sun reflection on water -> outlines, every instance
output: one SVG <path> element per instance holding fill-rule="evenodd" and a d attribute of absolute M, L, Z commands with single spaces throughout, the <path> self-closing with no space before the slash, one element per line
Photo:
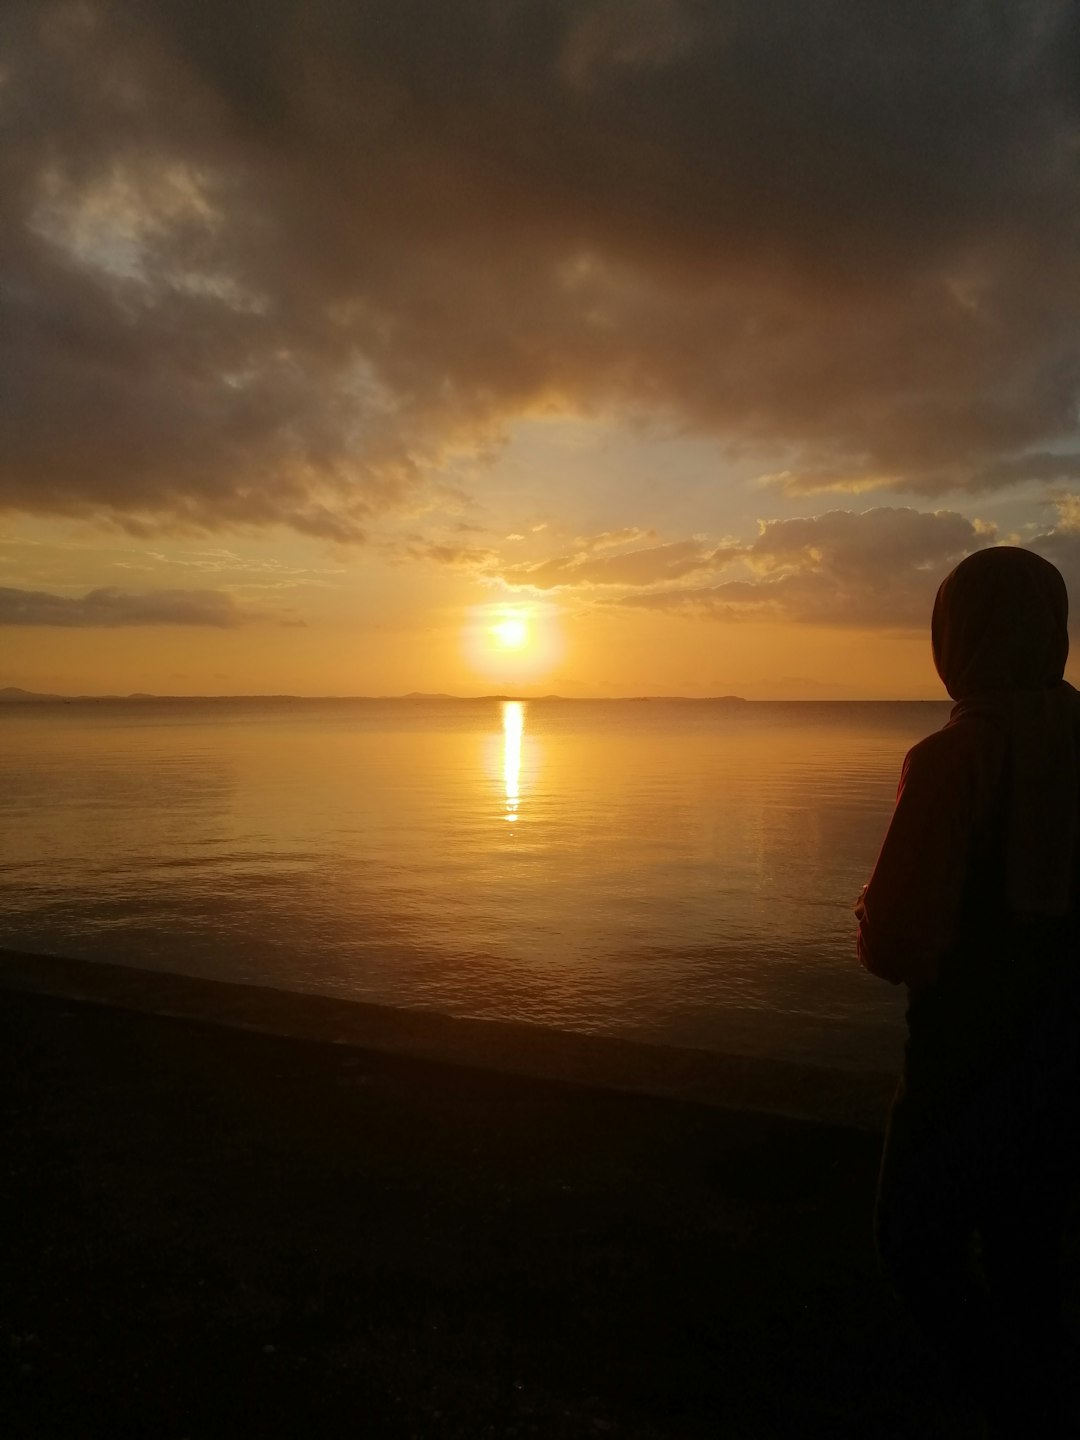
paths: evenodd
<path fill-rule="evenodd" d="M 525 703 L 520 701 L 505 701 L 502 707 L 504 741 L 503 754 L 503 771 L 506 805 L 506 821 L 513 822 L 517 820 L 520 794 L 520 773 L 522 736 L 524 728 Z"/>

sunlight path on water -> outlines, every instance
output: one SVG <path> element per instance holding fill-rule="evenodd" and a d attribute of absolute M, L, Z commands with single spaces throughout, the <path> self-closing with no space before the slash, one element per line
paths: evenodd
<path fill-rule="evenodd" d="M 504 761 L 504 777 L 506 800 L 506 819 L 511 822 L 516 821 L 520 795 L 521 744 L 524 727 L 525 703 L 518 701 L 503 702 Z"/>

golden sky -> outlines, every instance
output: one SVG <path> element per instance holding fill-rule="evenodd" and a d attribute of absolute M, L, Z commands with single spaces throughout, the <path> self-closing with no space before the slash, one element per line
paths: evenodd
<path fill-rule="evenodd" d="M 0 686 L 67 692 L 378 694 L 423 691 L 841 698 L 939 696 L 926 633 L 935 585 L 971 549 L 1002 542 L 1031 545 L 1080 580 L 1080 298 L 1076 251 L 1079 19 L 1059 0 L 967 6 L 682 0 L 414 0 L 65 3 L 6 8 L 0 27 Z"/>

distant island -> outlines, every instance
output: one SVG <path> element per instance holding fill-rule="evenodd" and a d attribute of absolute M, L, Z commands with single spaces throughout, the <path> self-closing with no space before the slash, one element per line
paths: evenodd
<path fill-rule="evenodd" d="M 0 703 L 16 703 L 50 701 L 61 701 L 67 698 L 59 695 L 37 693 L 14 687 L 0 688 Z"/>
<path fill-rule="evenodd" d="M 364 696 L 301 696 L 286 694 L 177 695 L 132 692 L 127 694 L 71 695 L 35 692 L 13 686 L 0 687 L 0 704 L 143 702 L 173 703 L 196 702 L 251 702 L 266 701 L 302 703 L 306 701 L 403 701 L 423 703 L 442 702 L 472 703 L 489 702 L 558 702 L 562 703 L 661 702 L 744 704 L 752 703 L 743 697 L 732 695 L 697 697 L 675 695 L 611 697 L 568 697 L 553 693 L 541 695 L 488 694 L 464 696 L 441 692 L 410 692 L 400 695 Z"/>

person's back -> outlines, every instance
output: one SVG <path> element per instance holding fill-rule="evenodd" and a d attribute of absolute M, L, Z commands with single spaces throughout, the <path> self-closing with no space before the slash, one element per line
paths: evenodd
<path fill-rule="evenodd" d="M 950 724 L 915 747 L 906 759 L 895 814 L 871 879 L 858 903 L 860 960 L 874 973 L 910 988 L 905 1066 L 883 1159 L 876 1223 L 882 1266 L 941 1356 L 981 1399 L 1001 1434 L 1073 1433 L 1063 1415 L 1059 1259 L 1068 1177 L 1075 1151 L 1078 1009 L 1080 696 L 1061 680 L 1068 647 L 1065 585 L 1055 568 L 1031 553 L 1005 547 L 971 556 L 942 584 L 934 614 L 934 660 L 956 704 Z"/>

